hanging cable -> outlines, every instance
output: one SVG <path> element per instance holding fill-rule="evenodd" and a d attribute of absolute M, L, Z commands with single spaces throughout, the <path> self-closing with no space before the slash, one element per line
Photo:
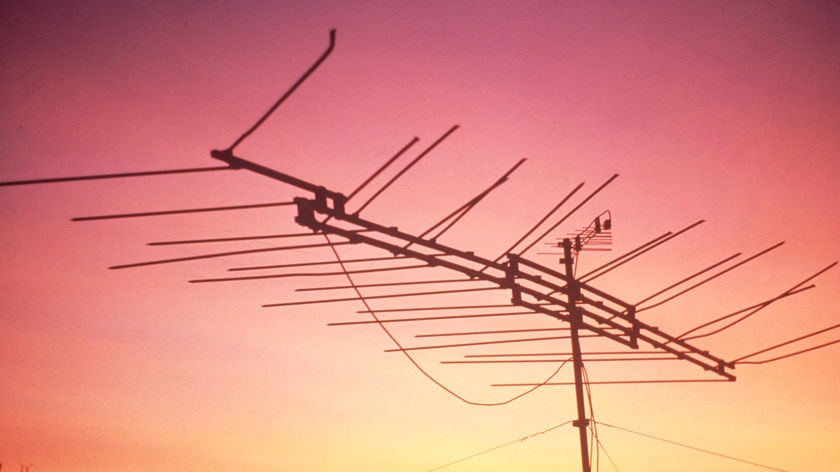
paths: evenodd
<path fill-rule="evenodd" d="M 609 461 L 613 467 L 616 472 L 620 472 L 618 468 L 614 461 L 607 451 L 600 439 L 597 433 L 594 434 L 595 440 L 600 451 L 602 451 Z M 598 468 L 600 465 L 598 463 Z"/>
<path fill-rule="evenodd" d="M 555 371 L 542 382 L 506 400 L 498 402 L 479 402 L 468 400 L 443 384 L 424 369 L 401 344 L 379 318 L 375 311 L 371 308 L 359 289 L 355 284 L 353 279 L 346 269 L 338 252 L 328 234 L 324 234 L 324 238 L 330 247 L 349 283 L 353 288 L 358 298 L 365 307 L 367 313 L 370 313 L 376 323 L 388 337 L 398 348 L 412 365 L 425 377 L 449 394 L 467 404 L 478 406 L 499 406 L 508 404 L 533 392 L 543 385 L 547 383 L 557 375 L 568 360 L 561 363 Z"/>
<path fill-rule="evenodd" d="M 779 472 L 788 472 L 788 471 L 781 469 L 761 464 L 720 453 L 674 441 L 636 431 L 601 422 L 600 425 L 655 440 L 678 446 L 711 455 L 767 469 Z"/>
<path fill-rule="evenodd" d="M 494 451 L 526 440 L 555 430 L 572 423 L 572 421 L 570 420 L 547 429 L 521 437 L 517 439 L 504 443 L 482 451 L 433 468 L 425 471 L 426 472 L 434 472 L 468 460 Z"/>

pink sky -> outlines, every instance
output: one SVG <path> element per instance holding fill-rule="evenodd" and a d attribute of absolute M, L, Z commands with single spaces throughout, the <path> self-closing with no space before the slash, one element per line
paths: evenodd
<path fill-rule="evenodd" d="M 737 251 L 746 257 L 783 240 L 782 248 L 639 318 L 673 334 L 774 296 L 840 258 L 836 236 L 840 230 L 840 8 L 834 2 L 579 2 L 435 2 L 422 5 L 406 2 L 230 2 L 30 2 L 0 5 L 0 92 L 2 99 L 0 181 L 218 165 L 208 154 L 233 142 L 327 47 L 329 29 L 337 28 L 337 45 L 328 60 L 268 122 L 237 148 L 237 155 L 347 194 L 414 136 L 421 138 L 403 164 L 456 123 L 461 128 L 364 211 L 363 217 L 416 235 L 482 190 L 524 156 L 529 161 L 442 239 L 443 243 L 493 259 L 581 181 L 587 183 L 571 207 L 616 172 L 621 176 L 550 236 L 563 237 L 609 209 L 614 218 L 612 253 L 584 252 L 577 271 L 583 273 L 663 233 L 705 219 L 703 226 L 592 283 L 631 303 Z M 148 242 L 302 232 L 290 208 L 70 223 L 77 216 L 284 201 L 308 193 L 242 171 L 0 188 L 0 328 L 0 462 L 8 468 L 33 463 L 32 471 L 265 470 L 428 470 L 569 421 L 576 416 L 572 387 L 544 387 L 506 406 L 484 407 L 461 403 L 418 372 L 377 326 L 327 327 L 327 323 L 363 319 L 361 302 L 264 309 L 263 304 L 352 294 L 299 292 L 294 289 L 346 283 L 342 277 L 276 279 L 246 283 L 188 284 L 191 279 L 228 276 L 230 267 L 332 259 L 329 249 L 309 249 L 111 271 L 108 266 L 171 257 L 269 247 L 277 240 L 150 248 Z M 767 365 L 737 367 L 735 383 L 592 385 L 595 420 L 788 471 L 829 470 L 840 461 L 839 344 Z M 739 327 L 695 343 L 728 360 L 840 322 L 840 269 L 817 278 L 815 288 L 775 304 Z M 499 402 L 520 393 L 523 387 L 491 387 L 495 383 L 542 381 L 559 364 L 440 365 L 469 353 L 512 352 L 494 348 L 417 352 L 417 362 L 450 389 L 473 402 Z M 601 471 L 747 471 L 767 470 L 602 426 Z M 576 429 L 565 426 L 440 470 L 581 470 Z M 713 378 L 694 366 L 677 362 L 587 363 L 590 380 Z M 445 331 L 556 326 L 548 317 L 500 321 L 394 324 L 394 335 L 406 346 L 430 343 L 414 336 Z M 520 346 L 520 351 L 566 351 L 568 341 Z M 431 273 L 359 277 L 362 282 L 428 277 Z M 377 251 L 341 247 L 342 258 L 377 256 Z M 540 255 L 535 248 L 527 256 L 560 270 L 556 255 Z M 803 348 L 838 339 L 836 329 L 802 344 Z M 478 292 L 458 301 L 481 304 L 496 299 Z M 585 352 L 616 348 L 585 338 Z M 571 381 L 571 367 L 563 366 L 556 381 Z M 376 305 L 430 304 L 418 299 Z M 321 242 L 320 238 L 297 238 L 293 244 Z"/>

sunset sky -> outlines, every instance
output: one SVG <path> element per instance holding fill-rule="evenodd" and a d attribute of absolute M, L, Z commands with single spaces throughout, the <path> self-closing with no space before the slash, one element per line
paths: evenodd
<path fill-rule="evenodd" d="M 528 161 L 438 241 L 494 260 L 582 181 L 586 184 L 545 225 L 546 229 L 616 173 L 618 177 L 524 255 L 561 272 L 555 242 L 608 210 L 612 216 L 612 251 L 582 252 L 576 271 L 581 275 L 661 235 L 704 219 L 705 223 L 590 283 L 633 304 L 730 255 L 741 253 L 729 266 L 784 240 L 783 246 L 638 317 L 675 335 L 732 312 L 774 298 L 840 258 L 840 5 L 836 2 L 660 2 L 114 1 L 70 2 L 36 0 L 0 2 L 0 181 L 216 166 L 208 151 L 229 147 L 326 50 L 332 28 L 337 42 L 329 58 L 267 122 L 236 148 L 236 155 L 347 195 L 416 135 L 420 141 L 348 205 L 351 211 L 454 125 L 461 126 L 361 212 L 369 220 L 418 235 L 497 180 L 523 157 Z M 0 188 L 0 463 L 9 470 L 54 471 L 248 470 L 253 471 L 579 471 L 580 461 L 573 386 L 544 386 L 505 405 L 481 406 L 475 403 L 504 403 L 530 387 L 501 385 L 573 380 L 567 339 L 415 351 L 407 358 L 380 325 L 327 326 L 372 319 L 360 301 L 266 308 L 262 305 L 354 296 L 350 290 L 302 291 L 296 289 L 348 285 L 344 275 L 190 284 L 189 280 L 237 276 L 230 268 L 336 260 L 329 247 L 315 247 L 111 270 L 116 265 L 213 253 L 324 243 L 323 236 L 150 246 L 152 242 L 302 233 L 291 207 L 74 222 L 75 217 L 291 201 L 308 192 L 241 170 Z M 840 343 L 776 362 L 736 366 L 737 382 L 597 384 L 617 380 L 717 379 L 715 375 L 683 361 L 587 362 L 601 471 L 831 471 L 840 461 Z M 815 287 L 779 301 L 729 330 L 691 342 L 728 361 L 840 323 L 840 267 L 815 278 Z M 550 317 L 530 316 L 389 324 L 390 334 L 404 347 L 477 341 L 478 335 L 427 336 L 450 332 L 563 327 Z M 355 284 L 453 277 L 438 269 L 358 274 Z M 553 353 L 538 363 L 452 364 L 470 354 Z M 444 300 L 452 305 L 508 303 L 509 292 L 469 292 Z M 840 327 L 753 359 L 766 359 L 840 339 Z M 444 304 L 442 297 L 371 300 L 373 311 Z M 336 265 L 246 271 L 248 275 L 339 271 Z M 343 259 L 382 257 L 385 251 L 336 245 Z M 583 352 L 630 351 L 602 339 L 584 338 Z M 652 439 L 649 435 L 723 455 L 718 456 Z M 399 289 L 414 292 L 453 287 L 419 285 Z M 357 271 L 386 266 L 370 261 L 353 265 Z M 418 315 L 381 311 L 382 319 Z M 561 336 L 536 330 L 518 337 Z M 508 333 L 480 340 L 517 338 Z"/>

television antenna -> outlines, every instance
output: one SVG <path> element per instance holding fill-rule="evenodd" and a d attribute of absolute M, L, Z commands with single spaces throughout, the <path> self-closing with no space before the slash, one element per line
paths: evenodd
<path fill-rule="evenodd" d="M 735 381 L 735 365 L 771 362 L 836 344 L 840 339 L 774 357 L 760 358 L 782 347 L 790 347 L 812 337 L 840 327 L 835 325 L 735 358 L 718 357 L 693 342 L 728 329 L 778 301 L 813 288 L 813 280 L 838 264 L 834 262 L 774 297 L 702 324 L 676 336 L 640 320 L 638 313 L 662 305 L 782 246 L 782 242 L 736 262 L 740 253 L 717 262 L 632 304 L 594 286 L 592 281 L 702 224 L 701 220 L 675 232 L 667 232 L 585 274 L 576 275 L 576 264 L 583 250 L 603 250 L 611 243 L 612 215 L 608 210 L 598 215 L 585 227 L 559 240 L 561 270 L 553 269 L 523 256 L 617 178 L 616 173 L 582 199 L 560 219 L 555 214 L 576 195 L 584 183 L 578 185 L 510 247 L 493 259 L 439 242 L 442 236 L 488 195 L 504 183 L 525 161 L 521 160 L 487 188 L 422 233 L 416 235 L 361 217 L 361 213 L 398 179 L 458 129 L 453 125 L 351 212 L 349 202 L 420 141 L 415 136 L 351 193 L 346 194 L 268 167 L 236 155 L 235 148 L 259 128 L 332 53 L 337 33 L 331 30 L 328 47 L 302 76 L 244 133 L 225 149 L 211 151 L 212 158 L 225 164 L 219 166 L 64 177 L 0 182 L 0 186 L 11 186 L 231 170 L 246 170 L 306 192 L 291 201 L 79 217 L 74 222 L 286 206 L 296 207 L 295 222 L 326 242 L 202 254 L 117 265 L 110 269 L 121 269 L 284 250 L 327 247 L 333 251 L 337 260 L 230 269 L 240 272 L 262 269 L 283 269 L 322 266 L 340 267 L 339 271 L 305 274 L 311 276 L 344 274 L 349 285 L 301 288 L 306 291 L 352 289 L 356 295 L 345 298 L 331 298 L 263 304 L 263 308 L 360 300 L 373 320 L 330 323 L 334 325 L 376 324 L 384 328 L 387 323 L 510 316 L 529 314 L 543 315 L 567 324 L 568 336 L 525 338 L 405 347 L 396 341 L 398 348 L 387 351 L 403 353 L 425 373 L 411 357 L 411 351 L 553 339 L 569 339 L 573 369 L 577 418 L 572 423 L 578 428 L 582 471 L 591 472 L 590 447 L 587 432 L 592 424 L 586 413 L 584 385 L 594 383 L 584 379 L 584 354 L 579 340 L 583 336 L 593 336 L 609 340 L 629 350 L 624 359 L 644 346 L 650 354 L 691 363 L 714 377 L 703 381 Z M 480 311 L 466 315 L 414 316 L 381 320 L 369 302 L 420 297 L 434 301 L 438 296 L 479 291 L 509 293 L 509 302 L 502 305 L 447 306 L 439 303 L 423 309 L 440 312 L 455 308 Z M 430 271 L 447 273 L 447 278 L 368 284 L 355 283 L 353 276 L 362 272 L 387 271 Z M 156 242 L 151 245 L 171 245 L 302 236 L 298 233 Z M 290 277 L 301 274 L 284 272 L 271 274 L 195 279 L 191 283 L 212 283 Z M 377 257 L 342 259 L 334 247 L 341 245 L 361 245 L 379 250 Z M 452 285 L 462 288 L 410 291 L 406 288 L 423 284 Z M 361 290 L 374 287 L 392 289 L 388 294 L 364 295 Z M 493 362 L 518 360 L 519 354 L 494 355 Z M 358 262 L 382 263 L 374 269 L 350 269 Z M 495 384 L 500 386 L 521 385 L 535 388 L 553 384 L 549 380 L 533 384 Z M 395 312 L 413 313 L 412 307 L 390 309 Z M 480 359 L 449 363 L 479 363 L 492 361 Z M 487 332 L 475 331 L 460 334 L 482 335 Z M 673 382 L 698 380 L 668 379 L 662 381 Z"/>

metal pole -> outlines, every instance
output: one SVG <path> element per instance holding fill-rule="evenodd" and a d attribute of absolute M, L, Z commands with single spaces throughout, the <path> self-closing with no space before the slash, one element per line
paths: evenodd
<path fill-rule="evenodd" d="M 579 329 L 582 322 L 582 314 L 577 308 L 577 302 L 579 298 L 579 288 L 574 277 L 574 266 L 572 257 L 572 244 L 570 238 L 564 238 L 563 242 L 564 256 L 563 261 L 567 277 L 567 289 L 573 361 L 577 410 L 578 417 L 573 423 L 579 430 L 582 468 L 583 472 L 591 472 L 589 457 L 587 432 L 588 420 L 586 416 L 582 376 L 583 361 L 579 338 Z"/>

